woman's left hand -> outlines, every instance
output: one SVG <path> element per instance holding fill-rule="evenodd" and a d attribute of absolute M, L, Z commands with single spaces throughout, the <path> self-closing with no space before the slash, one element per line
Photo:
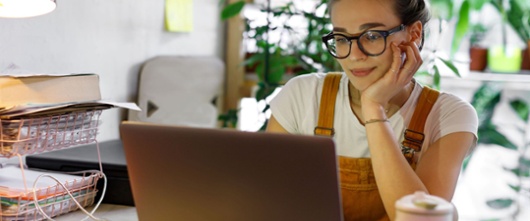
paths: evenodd
<path fill-rule="evenodd" d="M 416 72 L 423 63 L 418 46 L 413 42 L 409 42 L 401 44 L 398 46 L 392 41 L 391 46 L 393 54 L 393 61 L 389 69 L 385 75 L 361 92 L 361 98 L 362 106 L 369 106 L 373 104 L 384 106 L 400 91 L 408 85 Z M 405 58 L 401 57 L 405 55 Z"/>

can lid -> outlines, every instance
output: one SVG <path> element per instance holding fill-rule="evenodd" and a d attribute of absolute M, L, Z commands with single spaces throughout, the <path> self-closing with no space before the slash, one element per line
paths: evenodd
<path fill-rule="evenodd" d="M 440 197 L 435 196 L 427 194 L 422 191 L 418 191 L 413 194 L 408 195 L 403 197 L 397 201 L 395 205 L 397 210 L 399 211 L 416 213 L 437 215 L 452 214 L 453 207 L 451 203 Z"/>

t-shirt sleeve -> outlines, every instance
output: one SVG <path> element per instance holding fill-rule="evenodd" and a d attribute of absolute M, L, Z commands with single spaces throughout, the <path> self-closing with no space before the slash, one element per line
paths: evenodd
<path fill-rule="evenodd" d="M 270 102 L 270 107 L 273 115 L 280 125 L 290 133 L 301 134 L 300 124 L 302 118 L 303 119 L 305 115 L 304 109 L 305 109 L 312 104 L 307 104 L 314 95 L 316 83 L 315 77 L 312 74 L 302 75 L 295 77 L 290 80 L 282 87 L 280 91 Z"/>
<path fill-rule="evenodd" d="M 478 117 L 475 109 L 471 104 L 454 95 L 442 93 L 439 102 L 435 103 L 440 107 L 436 108 L 432 108 L 437 110 L 435 114 L 438 116 L 431 118 L 430 124 L 434 125 L 432 141 L 434 142 L 440 138 L 446 135 L 457 132 L 469 132 L 475 135 L 475 142 L 477 141 L 478 121 Z M 472 150 L 475 145 L 469 148 Z"/>

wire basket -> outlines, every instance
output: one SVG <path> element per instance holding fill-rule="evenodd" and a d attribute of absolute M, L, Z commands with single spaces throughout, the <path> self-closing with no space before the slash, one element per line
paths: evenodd
<path fill-rule="evenodd" d="M 78 145 L 93 143 L 95 142 L 98 129 L 99 120 L 102 110 L 95 110 L 91 111 L 73 112 L 72 113 L 42 117 L 11 120 L 0 120 L 0 157 L 5 157 L 9 158 L 18 154 L 22 155 L 39 153 L 49 151 L 62 149 Z"/>
<path fill-rule="evenodd" d="M 96 185 L 100 176 L 100 172 L 87 172 L 78 177 L 63 183 L 66 189 L 69 190 L 74 198 L 71 197 L 67 192 L 59 183 L 43 188 L 28 191 L 22 190 L 3 191 L 2 196 L 0 196 L 1 208 L 0 212 L 1 220 L 44 220 L 45 218 L 34 203 L 38 203 L 43 212 L 52 217 L 67 213 L 79 209 L 77 205 L 74 201 L 75 199 L 83 208 L 92 205 L 97 192 Z"/>
<path fill-rule="evenodd" d="M 98 190 L 94 190 L 90 192 L 73 192 L 74 196 L 74 200 L 67 195 L 66 196 L 56 197 L 47 201 L 41 202 L 45 205 L 41 205 L 41 209 L 51 218 L 74 211 L 79 209 L 77 205 L 74 201 L 75 200 L 83 207 L 91 206 L 94 202 L 97 191 Z M 29 209 L 22 213 L 12 214 L 11 215 L 5 214 L 2 215 L 1 220 L 6 221 L 16 221 L 43 220 L 47 219 L 42 215 L 40 211 L 34 207 Z"/>

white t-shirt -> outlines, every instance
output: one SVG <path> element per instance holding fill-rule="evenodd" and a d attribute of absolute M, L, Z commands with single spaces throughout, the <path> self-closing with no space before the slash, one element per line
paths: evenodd
<path fill-rule="evenodd" d="M 296 134 L 312 135 L 318 122 L 319 106 L 325 75 L 324 73 L 300 75 L 290 80 L 281 90 L 270 103 L 272 114 L 281 126 L 291 133 Z M 424 130 L 425 138 L 421 152 L 425 152 L 432 143 L 445 135 L 456 132 L 472 132 L 477 138 L 478 119 L 475 109 L 467 102 L 456 96 L 446 93 L 441 93 L 437 101 L 434 105 L 426 121 Z M 340 84 L 335 106 L 334 127 L 335 133 L 334 138 L 338 155 L 358 158 L 363 157 L 370 157 L 365 128 L 351 110 L 348 96 L 348 77 L 343 73 Z M 403 134 L 412 116 L 423 87 L 417 82 L 410 97 L 398 112 L 389 118 L 395 135 L 399 143 L 404 139 Z"/>

